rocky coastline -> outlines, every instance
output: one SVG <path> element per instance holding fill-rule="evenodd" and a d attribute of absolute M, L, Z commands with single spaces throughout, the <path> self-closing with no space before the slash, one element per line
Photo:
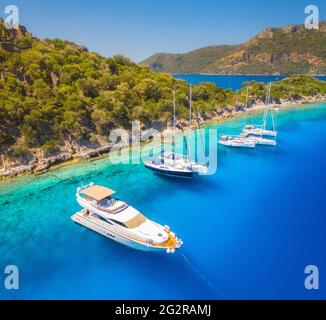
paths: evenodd
<path fill-rule="evenodd" d="M 33 174 L 37 175 L 45 173 L 61 165 L 66 165 L 84 160 L 85 161 L 98 158 L 107 154 L 111 151 L 113 144 L 101 144 L 101 145 L 82 147 L 79 146 L 65 150 L 54 156 L 47 157 L 41 154 L 35 155 L 28 161 L 20 161 L 16 159 L 7 159 L 3 156 L 0 157 L 0 180 L 2 180 L 19 176 Z M 204 119 L 201 119 L 201 124 L 204 125 L 214 122 L 222 121 L 228 119 L 241 115 L 245 110 L 244 105 L 240 104 L 234 106 L 230 106 L 215 114 L 205 115 Z M 273 106 L 281 109 L 286 107 L 320 103 L 326 101 L 326 95 L 319 94 L 311 97 L 305 97 L 295 100 L 282 100 L 277 104 Z M 250 106 L 250 112 L 257 112 L 261 110 L 266 106 L 260 101 Z M 188 120 L 181 120 L 178 124 L 179 127 L 185 127 L 189 125 Z"/>

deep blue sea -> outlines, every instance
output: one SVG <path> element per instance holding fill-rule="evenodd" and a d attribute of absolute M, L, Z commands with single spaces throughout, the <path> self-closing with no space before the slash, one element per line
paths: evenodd
<path fill-rule="evenodd" d="M 249 81 L 265 82 L 266 83 L 270 82 L 279 81 L 285 78 L 287 76 L 255 75 L 205 75 L 195 74 L 191 75 L 186 74 L 182 75 L 174 75 L 174 77 L 180 79 L 185 80 L 192 85 L 196 85 L 203 82 L 211 82 L 222 88 L 227 89 L 231 89 L 235 91 L 241 88 L 244 82 Z M 316 78 L 326 81 L 326 76 L 317 76 Z"/>
<path fill-rule="evenodd" d="M 219 147 L 218 158 L 219 169 L 215 175 L 196 179 L 192 181 L 183 181 L 159 177 L 148 171 L 141 165 L 108 165 L 107 159 L 82 163 L 35 177 L 27 177 L 0 183 L 0 266 L 1 280 L 6 265 L 17 265 L 20 271 L 20 291 L 6 291 L 0 281 L 0 299 L 231 299 L 326 299 L 325 281 L 326 267 L 326 202 L 325 197 L 326 175 L 326 103 L 284 110 L 278 113 L 279 143 L 277 147 L 259 147 L 255 150 L 238 150 Z M 135 251 L 100 236 L 73 223 L 69 217 L 79 209 L 75 199 L 75 192 L 81 181 L 106 185 L 118 191 L 118 195 L 149 217 L 161 223 L 170 225 L 185 242 L 180 253 L 173 255 Z M 304 270 L 307 265 L 317 265 L 320 272 L 320 291 L 307 291 L 304 285 L 305 277 Z M 244 121 L 239 118 L 210 126 L 226 133 L 238 132 Z M 261 123 L 261 114 L 251 115 L 250 122 Z"/>

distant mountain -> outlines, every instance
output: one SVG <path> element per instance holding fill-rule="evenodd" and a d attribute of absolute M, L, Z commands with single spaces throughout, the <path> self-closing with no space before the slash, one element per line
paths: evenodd
<path fill-rule="evenodd" d="M 177 73 L 198 73 L 203 72 L 207 66 L 214 63 L 218 60 L 237 50 L 241 46 L 212 46 L 192 51 L 186 54 L 177 54 L 159 53 L 154 55 L 141 63 L 148 65 L 154 70 L 158 72 Z"/>
<path fill-rule="evenodd" d="M 320 23 L 320 30 L 308 30 L 302 25 L 298 25 L 281 28 L 267 28 L 262 31 L 247 43 L 241 45 L 227 46 L 214 46 L 195 50 L 185 54 L 176 54 L 158 53 L 140 63 L 146 64 L 152 69 L 159 72 L 176 73 L 200 73 L 223 74 L 297 74 L 301 73 L 310 74 L 326 74 L 326 20 Z"/>

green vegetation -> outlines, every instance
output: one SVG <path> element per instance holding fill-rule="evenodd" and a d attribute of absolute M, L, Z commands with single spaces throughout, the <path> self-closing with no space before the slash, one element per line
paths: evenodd
<path fill-rule="evenodd" d="M 173 73 L 201 73 L 224 74 L 316 74 L 326 74 L 326 22 L 320 22 L 320 30 L 306 30 L 303 25 L 289 27 L 277 29 L 265 29 L 258 35 L 245 44 L 236 46 L 218 46 L 199 49 L 185 54 L 157 54 L 142 62 L 142 64 L 149 65 L 154 71 Z"/>
<path fill-rule="evenodd" d="M 130 129 L 132 119 L 146 123 L 158 120 L 171 121 L 173 108 L 171 91 L 174 87 L 177 92 L 177 106 L 178 118 L 187 118 L 189 105 L 188 97 L 189 87 L 184 81 L 178 80 L 169 75 L 155 73 L 145 66 L 138 65 L 119 55 L 112 58 L 106 58 L 73 43 L 57 39 L 51 40 L 41 40 L 34 38 L 24 30 L 10 32 L 0 28 L 0 152 L 16 158 L 29 158 L 32 149 L 40 150 L 47 156 L 58 153 L 63 146 L 95 144 L 106 139 L 113 128 L 121 127 Z M 221 89 L 210 83 L 204 83 L 193 87 L 195 112 L 201 112 L 209 116 L 223 111 L 226 106 L 234 105 L 238 102 L 243 102 L 244 96 L 243 91 L 235 92 Z M 278 83 L 273 89 L 273 96 L 279 99 L 304 95 L 314 95 L 318 93 L 326 93 L 326 83 L 315 79 L 304 77 L 295 77 Z M 252 83 L 253 93 L 257 98 L 262 99 L 266 88 L 264 84 Z"/>
<path fill-rule="evenodd" d="M 157 120 L 170 120 L 172 115 L 172 89 L 176 87 L 179 117 L 186 116 L 188 107 L 188 88 L 187 84 L 168 75 L 154 73 L 146 66 L 139 66 L 123 56 L 116 56 L 112 58 L 105 58 L 71 42 L 55 39 L 42 41 L 22 32 L 13 35 L 2 28 L 1 41 L 6 42 L 6 49 L 0 49 L 1 64 L 0 71 L 0 152 L 10 151 L 12 155 L 21 156 L 26 149 L 40 148 L 47 154 L 56 153 L 62 145 L 76 143 L 82 145 L 107 136 L 112 128 L 122 127 L 129 129 L 133 118 L 145 123 Z M 212 84 L 198 86 L 194 90 L 199 109 L 207 111 L 224 106 L 228 93 Z"/>
<path fill-rule="evenodd" d="M 285 100 L 289 99 L 294 100 L 300 99 L 304 97 L 308 97 L 315 96 L 319 94 L 326 94 L 326 82 L 311 77 L 305 76 L 293 76 L 285 79 L 281 81 L 273 83 L 271 93 L 271 99 L 273 103 L 280 103 L 282 99 Z M 244 85 L 250 87 L 250 96 L 253 101 L 258 101 L 256 100 L 264 101 L 266 94 L 266 84 L 254 82 L 245 82 Z M 237 92 L 242 97 L 242 101 L 245 101 L 244 98 L 246 94 L 246 88 L 243 88 Z"/>

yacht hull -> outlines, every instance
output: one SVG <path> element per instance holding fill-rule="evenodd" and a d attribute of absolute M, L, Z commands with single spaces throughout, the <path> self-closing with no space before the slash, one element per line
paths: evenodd
<path fill-rule="evenodd" d="M 153 172 L 157 174 L 173 177 L 181 178 L 185 179 L 189 179 L 193 178 L 194 174 L 194 172 L 190 171 L 174 170 L 167 168 L 165 168 L 148 164 L 145 163 L 145 167 Z"/>
<path fill-rule="evenodd" d="M 245 129 L 242 131 L 246 134 L 257 136 L 263 136 L 272 137 L 276 138 L 277 136 L 277 132 L 273 131 L 258 129 Z"/>
<path fill-rule="evenodd" d="M 258 138 L 254 137 L 251 137 L 253 138 L 248 138 L 251 139 L 256 145 L 269 146 L 276 146 L 277 144 L 278 143 L 274 140 L 267 139 L 256 137 Z"/>
<path fill-rule="evenodd" d="M 89 216 L 85 216 L 82 212 L 77 212 L 79 213 L 74 214 L 71 218 L 74 222 L 103 236 L 130 248 L 141 251 L 159 251 L 166 252 L 167 247 L 162 248 L 158 247 L 149 246 L 135 241 L 132 241 L 123 236 L 119 234 L 115 231 L 106 226 L 99 221 L 97 221 L 93 218 Z"/>
<path fill-rule="evenodd" d="M 252 149 L 256 147 L 255 143 L 239 143 L 228 141 L 230 142 L 219 141 L 219 144 L 227 147 L 238 148 L 248 148 Z"/>

